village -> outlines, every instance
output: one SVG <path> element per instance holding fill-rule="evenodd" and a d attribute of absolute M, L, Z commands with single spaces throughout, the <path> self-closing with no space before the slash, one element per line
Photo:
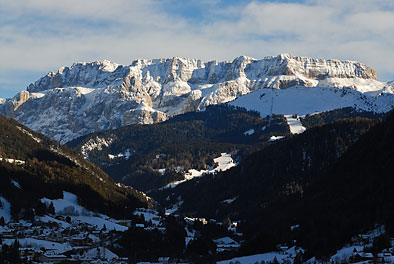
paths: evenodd
<path fill-rule="evenodd" d="M 6 245 L 10 247 L 17 242 L 20 258 L 35 263 L 127 263 L 127 259 L 123 259 L 119 257 L 108 248 L 112 240 L 118 236 L 120 231 L 114 229 L 110 230 L 106 228 L 105 224 L 102 226 L 94 225 L 76 220 L 70 221 L 71 217 L 57 215 L 54 219 L 48 216 L 43 219 L 37 219 L 31 222 L 24 221 L 12 222 L 0 227 L 0 234 L 2 246 Z M 125 230 L 130 223 L 129 221 L 122 221 L 117 225 L 124 225 Z"/>
<path fill-rule="evenodd" d="M 155 229 L 164 234 L 166 230 L 164 222 L 166 215 L 150 209 L 140 208 L 133 212 L 134 220 L 117 220 L 104 215 L 89 211 L 78 204 L 76 195 L 64 191 L 64 199 L 52 200 L 46 198 L 42 199 L 48 206 L 54 206 L 54 214 L 42 216 L 36 216 L 31 220 L 22 220 L 14 221 L 6 211 L 7 203 L 3 200 L 3 206 L 0 224 L 0 245 L 2 249 L 16 248 L 21 259 L 29 263 L 129 263 L 127 258 L 118 256 L 115 252 L 121 246 L 116 243 L 124 232 L 131 227 L 147 231 Z M 195 237 L 197 232 L 192 227 L 194 222 L 198 222 L 204 225 L 215 220 L 207 220 L 203 218 L 195 218 L 185 217 L 185 248 Z M 228 236 L 214 240 L 218 253 L 235 251 L 240 247 L 239 243 Z M 228 223 L 229 232 L 235 232 L 237 223 Z M 168 263 L 169 257 L 164 256 L 158 259 L 158 263 Z"/>
<path fill-rule="evenodd" d="M 164 213 L 144 208 L 139 208 L 132 213 L 134 220 L 117 220 L 101 214 L 90 211 L 79 205 L 76 197 L 73 193 L 64 192 L 63 199 L 51 200 L 46 198 L 42 199 L 48 206 L 54 206 L 54 213 L 42 216 L 36 216 L 30 220 L 22 220 L 14 221 L 7 210 L 8 206 L 6 201 L 2 200 L 3 206 L 0 219 L 0 245 L 2 249 L 17 249 L 20 258 L 28 263 L 129 263 L 129 258 L 118 256 L 117 251 L 121 246 L 117 243 L 122 235 L 130 228 L 139 229 L 145 231 L 157 230 L 162 233 L 166 233 L 165 219 L 170 215 L 183 218 L 185 225 L 185 248 L 198 237 L 199 232 L 196 226 L 204 226 L 212 224 L 226 228 L 227 235 L 213 239 L 217 255 L 236 253 L 241 246 L 242 234 L 238 232 L 238 222 L 227 221 L 219 222 L 213 219 L 183 217 L 174 210 L 168 210 Z M 328 261 L 334 263 L 394 263 L 394 239 L 387 239 L 378 252 L 372 253 L 372 248 L 378 243 L 385 232 L 384 227 L 379 227 L 367 233 L 355 236 L 350 243 L 332 255 Z M 283 244 L 277 246 L 276 250 L 272 252 L 230 259 L 219 263 L 286 263 L 296 263 L 297 259 L 304 254 L 303 249 L 294 245 Z M 170 257 L 162 256 L 154 263 L 172 263 Z M 302 262 L 313 263 L 322 263 L 313 258 Z M 299 225 L 290 226 L 290 230 L 297 230 Z"/>

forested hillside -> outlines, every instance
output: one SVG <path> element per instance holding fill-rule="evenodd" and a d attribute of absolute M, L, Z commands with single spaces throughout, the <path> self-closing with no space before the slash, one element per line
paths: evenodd
<path fill-rule="evenodd" d="M 298 244 L 309 250 L 307 254 L 320 257 L 326 256 L 346 243 L 354 236 L 383 225 L 386 231 L 383 237 L 394 237 L 394 231 L 394 197 L 392 193 L 394 186 L 393 172 L 394 168 L 394 116 L 392 112 L 385 121 L 376 125 L 345 152 L 339 160 L 322 173 L 321 179 L 310 185 L 302 195 L 296 195 L 280 201 L 263 210 L 259 210 L 254 217 L 250 216 L 244 225 L 249 242 L 245 244 L 244 249 L 249 252 L 263 249 L 258 244 L 263 241 L 267 241 L 267 237 L 275 237 L 274 242 L 296 240 Z M 289 225 L 300 225 L 296 232 L 290 232 Z M 270 246 L 266 242 L 260 245 Z M 374 242 L 372 252 L 376 246 Z"/>
<path fill-rule="evenodd" d="M 92 162 L 99 166 L 116 180 L 141 190 L 150 190 L 163 186 L 170 182 L 184 178 L 184 173 L 190 169 L 195 169 L 199 170 L 206 169 L 214 165 L 213 159 L 220 156 L 222 152 L 230 152 L 237 153 L 237 157 L 244 156 L 271 143 L 268 141 L 272 135 L 281 136 L 289 136 L 290 132 L 284 116 L 274 116 L 271 121 L 267 118 L 261 118 L 258 113 L 239 108 L 223 105 L 209 106 L 205 111 L 197 112 L 192 112 L 177 116 L 163 123 L 148 125 L 132 125 L 109 131 L 91 134 L 71 142 L 68 145 L 82 154 Z M 159 169 L 165 169 L 164 175 L 159 173 Z M 247 131 L 254 131 L 248 135 Z"/>
<path fill-rule="evenodd" d="M 234 168 L 228 171 L 190 181 L 171 189 L 151 194 L 155 198 L 168 206 L 179 201 L 183 202 L 180 209 L 184 213 L 199 216 L 216 217 L 241 221 L 239 232 L 244 233 L 245 242 L 240 251 L 242 255 L 274 250 L 276 245 L 283 243 L 291 246 L 295 241 L 306 250 L 306 256 L 324 257 L 345 244 L 351 237 L 384 224 L 392 237 L 393 221 L 394 197 L 391 192 L 394 181 L 392 176 L 394 155 L 393 148 L 394 117 L 392 113 L 386 121 L 359 118 L 343 120 L 309 129 L 302 134 L 273 144 L 251 155 Z M 293 232 L 291 226 L 299 226 Z"/>
<path fill-rule="evenodd" d="M 167 196 L 173 197 L 173 203 L 180 196 L 184 202 L 181 208 L 185 213 L 197 213 L 212 217 L 229 217 L 237 219 L 253 213 L 260 208 L 264 208 L 272 202 L 294 194 L 303 194 L 305 188 L 312 183 L 320 179 L 326 170 L 332 166 L 343 153 L 363 134 L 379 121 L 375 120 L 357 118 L 339 121 L 310 129 L 300 135 L 285 139 L 270 145 L 244 159 L 238 166 L 225 172 L 220 172 L 215 175 L 209 175 L 183 184 L 172 190 L 164 190 L 151 195 L 166 204 Z M 222 202 L 228 199 L 235 199 L 231 204 Z"/>
<path fill-rule="evenodd" d="M 133 208 L 149 206 L 150 203 L 143 194 L 129 187 L 119 186 L 99 168 L 82 158 L 72 150 L 61 146 L 56 142 L 32 131 L 14 120 L 0 116 L 0 182 L 0 195 L 11 202 L 11 213 L 14 218 L 30 218 L 36 214 L 44 214 L 48 208 L 39 201 L 44 197 L 53 199 L 62 197 L 64 191 L 75 193 L 79 198 L 79 202 L 87 208 L 96 211 L 108 214 L 115 217 L 129 217 Z"/>

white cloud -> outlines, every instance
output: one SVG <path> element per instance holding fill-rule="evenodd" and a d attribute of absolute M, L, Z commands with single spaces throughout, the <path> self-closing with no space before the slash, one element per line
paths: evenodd
<path fill-rule="evenodd" d="M 127 65 L 135 58 L 154 58 L 179 56 L 206 59 L 231 59 L 240 55 L 247 55 L 259 58 L 286 52 L 294 55 L 357 60 L 367 64 L 377 70 L 379 74 L 394 79 L 394 3 L 390 0 L 362 0 L 354 1 L 332 0 L 308 0 L 303 3 L 255 2 L 234 5 L 215 10 L 218 5 L 207 2 L 203 3 L 206 20 L 198 23 L 189 17 L 164 11 L 163 4 L 171 4 L 171 1 L 146 0 L 117 0 L 107 1 L 85 0 L 54 1 L 50 0 L 0 0 L 0 47 L 1 53 L 0 70 L 30 71 L 34 70 L 45 71 L 56 70 L 59 66 L 70 65 L 76 61 L 109 59 Z"/>

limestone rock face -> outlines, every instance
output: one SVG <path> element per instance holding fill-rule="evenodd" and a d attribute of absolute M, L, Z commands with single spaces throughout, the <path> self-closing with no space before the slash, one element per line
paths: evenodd
<path fill-rule="evenodd" d="M 51 72 L 28 86 L 26 90 L 11 99 L 3 100 L 0 104 L 0 112 L 19 121 L 32 128 L 64 143 L 79 136 L 96 131 L 115 128 L 134 123 L 148 124 L 163 121 L 174 115 L 192 111 L 198 111 L 209 105 L 230 102 L 238 97 L 263 88 L 284 89 L 295 86 L 348 88 L 363 92 L 380 90 L 391 85 L 377 81 L 376 71 L 363 64 L 351 61 L 327 60 L 299 57 L 286 54 L 268 57 L 259 60 L 244 56 L 238 57 L 231 61 L 216 61 L 204 62 L 200 60 L 179 58 L 147 60 L 139 59 L 126 66 L 106 61 L 85 63 L 76 63 L 69 67 L 62 67 L 56 72 Z"/>
<path fill-rule="evenodd" d="M 167 120 L 167 116 L 165 113 L 158 111 L 153 110 L 152 108 L 143 102 L 139 105 L 139 106 L 134 109 L 129 110 L 125 112 L 123 116 L 121 125 L 124 126 L 132 124 L 151 124 L 161 122 Z"/>

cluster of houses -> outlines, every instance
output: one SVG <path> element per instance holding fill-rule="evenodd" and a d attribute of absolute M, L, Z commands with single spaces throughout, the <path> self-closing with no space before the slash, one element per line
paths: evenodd
<path fill-rule="evenodd" d="M 38 220 L 31 222 L 24 221 L 12 222 L 0 227 L 0 240 L 1 244 L 11 245 L 16 242 L 20 245 L 18 249 L 20 257 L 34 263 L 128 263 L 127 259 L 123 259 L 119 257 L 108 248 L 113 238 L 119 235 L 116 231 L 106 229 L 105 226 L 100 228 L 90 224 L 77 221 L 71 222 L 65 227 L 63 223 L 67 223 L 65 217 L 59 215 L 51 221 L 47 220 L 43 221 Z M 130 221 L 124 221 L 117 224 L 130 225 Z"/>
<path fill-rule="evenodd" d="M 341 263 L 345 261 L 352 263 L 394 263 L 394 239 L 391 239 L 390 242 L 391 248 L 385 248 L 380 252 L 374 255 L 371 251 L 374 239 L 384 232 L 384 228 L 381 227 L 371 231 L 367 234 L 363 234 L 353 237 L 351 243 L 340 250 L 332 258 L 331 256 L 331 261 L 335 263 Z"/>
<path fill-rule="evenodd" d="M 128 260 L 120 257 L 113 252 L 113 243 L 117 240 L 124 230 L 133 225 L 138 228 L 142 228 L 148 230 L 155 228 L 165 233 L 164 218 L 157 211 L 141 208 L 135 211 L 136 221 L 126 220 L 110 220 L 115 222 L 110 222 L 117 225 L 118 231 L 111 227 L 107 228 L 104 224 L 95 225 L 87 222 L 81 221 L 76 217 L 59 214 L 51 216 L 37 217 L 32 221 L 21 220 L 16 222 L 9 222 L 0 227 L 0 248 L 4 245 L 11 245 L 17 242 L 20 257 L 32 263 L 128 263 Z M 214 241 L 217 245 L 217 252 L 234 251 L 240 247 L 239 243 L 228 237 L 224 237 Z M 210 220 L 186 217 L 185 220 L 187 224 L 187 235 L 185 239 L 186 246 L 191 240 L 195 239 L 196 232 L 190 228 L 193 222 L 198 221 L 204 225 L 215 220 Z M 236 223 L 227 223 L 229 229 L 236 229 Z M 166 263 L 166 259 L 161 259 L 162 263 Z"/>

